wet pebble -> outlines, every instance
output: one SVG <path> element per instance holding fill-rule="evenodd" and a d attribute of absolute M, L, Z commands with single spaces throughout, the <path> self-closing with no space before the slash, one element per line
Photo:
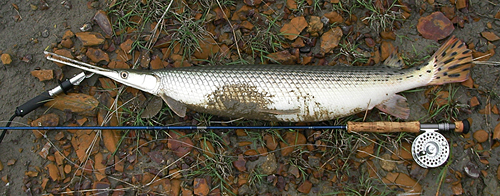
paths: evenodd
<path fill-rule="evenodd" d="M 41 35 L 43 38 L 47 38 L 50 34 L 50 33 L 48 29 L 44 29 L 41 33 Z"/>
<path fill-rule="evenodd" d="M 467 166 L 464 166 L 464 170 L 466 174 L 470 177 L 474 178 L 478 178 L 480 174 L 480 172 L 477 165 L 471 162 L 470 162 L 465 165 Z"/>
<path fill-rule="evenodd" d="M 489 136 L 488 132 L 487 132 L 484 130 L 478 130 L 473 133 L 473 137 L 475 138 L 477 142 L 481 143 L 487 141 Z"/>
<path fill-rule="evenodd" d="M 11 56 L 8 54 L 5 53 L 0 56 L 2 57 L 0 57 L 3 64 L 6 65 L 10 64 L 12 61 Z"/>
<path fill-rule="evenodd" d="M 309 46 L 305 46 L 300 48 L 299 49 L 300 53 L 309 53 L 311 51 L 311 47 Z"/>

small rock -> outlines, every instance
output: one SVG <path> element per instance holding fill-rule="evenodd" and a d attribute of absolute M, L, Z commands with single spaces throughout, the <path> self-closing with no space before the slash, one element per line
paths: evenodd
<path fill-rule="evenodd" d="M 83 46 L 94 46 L 99 45 L 104 43 L 105 39 L 100 33 L 92 32 L 79 32 L 75 34 L 78 39 L 82 42 Z"/>
<path fill-rule="evenodd" d="M 286 132 L 283 138 L 286 141 L 284 142 L 280 142 L 282 156 L 287 156 L 293 152 L 295 148 L 302 148 L 302 144 L 303 146 L 306 142 L 307 141 L 305 137 L 302 133 L 289 131 L 287 132 Z"/>
<path fill-rule="evenodd" d="M 493 137 L 494 140 L 500 141 L 500 123 L 499 123 L 495 126 L 494 130 Z"/>
<path fill-rule="evenodd" d="M 338 13 L 336 11 L 332 11 L 334 12 L 331 12 L 324 14 L 324 17 L 328 19 L 328 23 L 330 24 L 337 23 L 342 23 L 344 20 L 342 16 Z"/>
<path fill-rule="evenodd" d="M 65 94 L 57 96 L 53 99 L 45 104 L 48 107 L 50 107 L 58 109 L 62 111 L 66 110 L 67 109 L 71 111 L 71 112 L 78 113 L 91 111 L 98 106 L 99 102 L 99 101 L 90 95 L 77 93 L 67 93 L 69 94 Z"/>
<path fill-rule="evenodd" d="M 399 173 L 395 181 L 396 184 L 401 185 L 401 189 L 402 187 L 405 191 L 413 193 L 421 193 L 422 189 L 421 185 L 416 181 L 404 173 Z"/>
<path fill-rule="evenodd" d="M 441 12 L 443 12 L 443 13 L 448 19 L 452 20 L 455 16 L 455 8 L 451 6 L 442 6 L 441 8 Z"/>
<path fill-rule="evenodd" d="M 304 40 L 301 38 L 299 37 L 290 45 L 295 48 L 300 48 L 305 46 Z"/>
<path fill-rule="evenodd" d="M 67 164 L 64 166 L 64 172 L 67 174 L 69 174 L 71 171 L 72 170 L 71 165 Z"/>
<path fill-rule="evenodd" d="M 10 159 L 7 161 L 7 165 L 10 166 L 14 165 L 15 164 L 17 160 L 15 159 Z"/>
<path fill-rule="evenodd" d="M 74 37 L 75 35 L 71 30 L 67 30 L 64 34 L 62 38 L 63 39 L 70 39 Z"/>
<path fill-rule="evenodd" d="M 209 194 L 210 189 L 206 179 L 204 178 L 195 178 L 194 180 L 194 184 L 193 186 L 194 190 L 194 194 L 196 195 L 200 195 L 204 196 Z"/>
<path fill-rule="evenodd" d="M 309 53 L 311 51 L 311 47 L 309 46 L 306 46 L 299 48 L 299 52 L 302 53 Z M 303 57 L 303 59 L 306 58 L 308 57 Z"/>
<path fill-rule="evenodd" d="M 485 130 L 478 130 L 473 133 L 473 137 L 475 138 L 477 142 L 481 143 L 487 141 L 489 137 L 488 131 L 487 133 Z"/>
<path fill-rule="evenodd" d="M 50 34 L 50 33 L 48 29 L 44 29 L 41 33 L 41 35 L 43 38 L 47 38 Z"/>
<path fill-rule="evenodd" d="M 38 8 L 36 5 L 32 4 L 30 4 L 30 7 L 32 11 L 36 11 Z"/>
<path fill-rule="evenodd" d="M 70 39 L 63 39 L 61 42 L 61 46 L 63 46 L 65 48 L 72 48 L 74 44 L 72 40 Z"/>
<path fill-rule="evenodd" d="M 251 30 L 255 27 L 254 26 L 251 22 L 247 21 L 243 21 L 242 23 L 241 21 L 240 27 L 247 30 Z"/>
<path fill-rule="evenodd" d="M 495 33 L 491 32 L 484 31 L 486 32 L 481 32 L 481 35 L 489 41 L 494 42 L 492 41 L 496 41 L 500 39 L 499 35 L 498 37 Z"/>
<path fill-rule="evenodd" d="M 455 195 L 461 195 L 463 194 L 463 190 L 462 185 L 459 180 L 458 183 L 453 183 L 451 187 L 452 191 L 454 194 Z"/>
<path fill-rule="evenodd" d="M 497 169 L 497 179 L 500 180 L 500 164 Z M 1 162 L 0 164 L 1 166 Z M 1 171 L 1 170 L 0 169 L 0 171 Z"/>
<path fill-rule="evenodd" d="M 472 108 L 479 105 L 480 104 L 478 98 L 475 96 L 470 99 L 470 104 L 469 104 L 471 108 Z"/>
<path fill-rule="evenodd" d="M 246 171 L 246 161 L 241 153 L 239 156 L 238 154 L 238 159 L 235 161 L 233 161 L 233 165 L 238 171 L 242 172 Z"/>
<path fill-rule="evenodd" d="M 466 0 L 456 0 L 455 3 L 455 5 L 458 11 L 459 10 L 467 7 L 467 3 Z"/>
<path fill-rule="evenodd" d="M 287 65 L 294 64 L 297 58 L 297 57 L 291 54 L 290 53 L 288 50 L 283 50 L 285 51 L 281 51 L 269 54 L 268 57 L 273 60 L 281 64 L 283 64 Z"/>
<path fill-rule="evenodd" d="M 395 52 L 395 48 L 392 43 L 393 42 L 383 41 L 380 47 L 381 57 L 381 59 L 382 61 L 388 58 L 391 54 Z"/>
<path fill-rule="evenodd" d="M 74 59 L 73 55 L 72 55 L 71 51 L 70 51 L 66 49 L 60 49 L 55 51 L 54 52 L 54 53 L 68 58 L 73 59 Z M 66 64 L 58 63 L 56 61 L 56 64 L 60 67 L 62 67 Z M 57 59 L 59 58 L 55 57 L 53 57 Z M 63 61 L 65 61 L 64 59 Z"/>
<path fill-rule="evenodd" d="M 94 168 L 94 173 L 96 177 L 97 181 L 101 181 L 102 179 L 106 178 L 106 174 L 105 169 L 106 169 L 106 165 L 102 163 L 103 161 L 103 156 L 100 152 L 96 154 L 94 158 L 95 159 Z"/>
<path fill-rule="evenodd" d="M 375 42 L 372 38 L 368 37 L 364 39 L 365 41 L 365 43 L 368 47 L 373 48 L 376 44 Z"/>
<path fill-rule="evenodd" d="M 336 27 L 334 28 L 333 28 L 323 34 L 320 39 L 321 44 L 320 53 L 323 54 L 329 53 L 332 52 L 333 49 L 338 46 L 340 40 L 343 34 L 341 29 L 340 27 Z"/>
<path fill-rule="evenodd" d="M 286 38 L 290 40 L 294 40 L 299 36 L 303 29 L 304 29 L 308 26 L 307 22 L 303 16 L 299 16 L 301 17 L 296 17 L 292 19 L 289 23 L 284 24 L 280 31 L 284 36 Z M 295 0 L 291 0 L 293 1 Z"/>
<path fill-rule="evenodd" d="M 396 36 L 394 32 L 392 31 L 384 31 L 380 33 L 380 36 L 384 39 L 388 39 L 395 40 L 396 38 Z"/>
<path fill-rule="evenodd" d="M 93 194 L 96 195 L 100 195 L 98 196 L 105 195 L 109 195 L 109 192 L 113 191 L 110 188 L 110 183 L 108 182 L 94 182 L 92 188 L 94 189 Z"/>
<path fill-rule="evenodd" d="M 115 152 L 119 142 L 121 135 L 119 131 L 115 130 L 102 130 L 102 134 L 104 145 L 109 152 Z"/>
<path fill-rule="evenodd" d="M 48 141 L 43 147 L 38 154 L 43 158 L 46 159 L 48 155 L 49 151 L 51 147 L 51 145 Z"/>
<path fill-rule="evenodd" d="M 86 54 L 87 57 L 93 62 L 98 63 L 105 60 L 106 64 L 109 62 L 109 58 L 108 54 L 100 49 L 90 48 L 88 48 Z"/>
<path fill-rule="evenodd" d="M 51 163 L 50 164 L 46 166 L 46 168 L 49 172 L 49 175 L 53 181 L 59 181 L 60 179 L 60 175 L 59 170 L 55 164 Z"/>
<path fill-rule="evenodd" d="M 447 37 L 448 36 L 453 32 L 454 28 L 453 23 L 441 12 L 435 12 L 428 16 L 422 17 L 421 17 L 418 22 L 417 27 L 418 32 L 425 38 L 437 41 Z"/>
<path fill-rule="evenodd" d="M 395 169 L 393 168 L 396 168 L 396 163 L 395 161 L 391 159 L 391 155 L 387 153 L 385 154 L 383 154 L 380 158 L 380 164 L 383 169 L 387 171 L 391 171 Z"/>
<path fill-rule="evenodd" d="M 288 173 L 292 174 L 293 175 L 297 178 L 299 178 L 301 175 L 298 169 L 299 168 L 294 165 L 290 165 L 289 170 L 288 168 Z"/>
<path fill-rule="evenodd" d="M 298 7 L 296 0 L 287 0 L 286 3 L 286 7 L 290 10 L 296 10 Z"/>
<path fill-rule="evenodd" d="M 5 53 L 0 56 L 2 57 L 0 57 L 3 64 L 6 65 L 10 64 L 12 61 L 11 56 L 8 54 Z"/>
<path fill-rule="evenodd" d="M 130 69 L 129 65 L 126 63 L 122 61 L 118 60 L 111 60 L 111 61 L 107 66 L 112 69 Z"/>
<path fill-rule="evenodd" d="M 2 171 L 4 167 L 2 162 L 0 160 L 0 171 Z"/>
<path fill-rule="evenodd" d="M 127 39 L 126 41 L 120 44 L 120 48 L 128 54 L 131 53 L 132 45 L 134 41 L 130 39 Z"/>
<path fill-rule="evenodd" d="M 271 149 L 271 151 L 276 149 L 278 145 L 278 143 L 277 139 L 273 136 L 269 134 L 266 134 L 263 139 L 265 140 L 266 146 L 270 151 Z"/>
<path fill-rule="evenodd" d="M 478 178 L 480 174 L 480 172 L 477 165 L 471 162 L 468 162 L 464 168 L 465 173 L 470 177 L 474 178 Z"/>
<path fill-rule="evenodd" d="M 31 75 L 39 79 L 39 81 L 45 81 L 50 80 L 54 78 L 54 74 L 53 70 L 33 70 L 32 72 L 31 70 Z"/>
<path fill-rule="evenodd" d="M 198 59 L 207 59 L 211 56 L 218 52 L 219 52 L 220 48 L 218 45 L 218 43 L 212 37 L 208 36 L 204 36 L 204 38 L 200 40 L 204 40 L 202 41 L 200 41 L 200 49 L 195 51 L 192 55 Z"/>
<path fill-rule="evenodd" d="M 263 174 L 269 175 L 273 174 L 276 169 L 278 168 L 278 164 L 276 160 L 275 154 L 274 153 L 270 153 L 265 157 L 266 159 L 261 165 L 261 167 Z"/>
<path fill-rule="evenodd" d="M 113 34 L 112 26 L 109 18 L 106 12 L 102 10 L 98 10 L 100 11 L 97 11 L 93 18 L 93 19 L 99 26 L 104 32 L 107 36 L 112 36 Z"/>
<path fill-rule="evenodd" d="M 49 113 L 41 116 L 37 119 L 35 120 L 30 123 L 31 126 L 57 126 L 59 122 L 59 116 L 53 113 Z M 33 130 L 33 132 L 36 138 L 38 139 L 42 137 L 46 132 L 48 130 Z"/>
<path fill-rule="evenodd" d="M 181 157 L 188 153 L 192 150 L 194 144 L 193 144 L 192 140 L 188 137 L 184 137 L 186 133 L 179 131 L 170 131 L 169 134 L 172 138 L 168 141 L 167 147 L 171 150 L 173 151 L 176 156 Z"/>
<path fill-rule="evenodd" d="M 356 157 L 359 158 L 365 158 L 373 154 L 374 152 L 374 143 L 370 143 L 369 145 L 362 147 L 360 147 L 357 151 Z"/>
<path fill-rule="evenodd" d="M 320 17 L 316 16 L 311 16 L 310 20 L 308 24 L 308 27 L 307 32 L 310 33 L 311 33 L 311 35 L 315 37 L 319 35 L 319 33 L 322 29 L 324 25 Z"/>
<path fill-rule="evenodd" d="M 302 193 L 307 194 L 309 193 L 312 187 L 312 183 L 310 181 L 306 180 L 298 187 L 298 191 Z"/>
<path fill-rule="evenodd" d="M 8 176 L 6 175 L 1 178 L 4 183 L 9 183 Z"/>
<path fill-rule="evenodd" d="M 80 31 L 85 32 L 91 31 L 92 29 L 92 23 L 88 22 L 84 23 L 80 28 L 79 27 Z"/>
<path fill-rule="evenodd" d="M 200 142 L 200 146 L 202 153 L 202 154 L 206 154 L 208 156 L 213 158 L 214 156 L 215 151 L 213 146 L 211 142 L 207 140 L 201 140 Z"/>

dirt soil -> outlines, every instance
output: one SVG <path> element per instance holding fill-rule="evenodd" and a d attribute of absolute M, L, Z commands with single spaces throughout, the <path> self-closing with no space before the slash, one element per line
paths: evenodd
<path fill-rule="evenodd" d="M 272 154 L 245 157 L 247 173 L 238 171 L 233 167 L 234 174 L 231 179 L 235 179 L 237 174 L 251 175 L 263 164 L 279 164 L 278 171 L 259 171 L 261 175 L 252 175 L 262 178 L 260 186 L 253 184 L 244 184 L 233 189 L 244 195 L 265 194 L 273 195 L 278 194 L 301 195 L 305 194 L 301 188 L 311 182 L 313 189 L 306 194 L 313 195 L 319 194 L 362 193 L 375 194 L 386 191 L 372 192 L 369 187 L 378 187 L 393 194 L 405 192 L 409 188 L 383 180 L 394 174 L 409 176 L 419 184 L 422 195 L 454 195 L 459 189 L 463 195 L 497 195 L 500 191 L 498 170 L 500 162 L 498 143 L 492 137 L 500 115 L 479 111 L 490 105 L 498 105 L 500 92 L 499 85 L 500 67 L 492 65 L 477 65 L 472 68 L 472 77 L 476 86 L 471 88 L 458 84 L 446 85 L 440 89 L 447 91 L 452 88 L 454 107 L 449 110 L 458 112 L 455 120 L 468 119 L 472 122 L 471 131 L 484 130 L 490 135 L 485 142 L 480 143 L 470 134 L 464 136 L 456 133 L 443 133 L 451 144 L 451 156 L 446 165 L 431 169 L 417 168 L 413 160 L 397 161 L 398 165 L 390 171 L 382 170 L 382 165 L 387 163 L 378 158 L 357 156 L 360 149 L 352 149 L 349 159 L 336 160 L 339 165 L 349 165 L 348 173 L 325 174 L 319 177 L 311 169 L 305 170 L 295 179 L 290 164 L 300 168 L 317 167 L 330 161 L 328 157 L 314 156 L 301 160 L 297 159 L 307 153 L 292 154 L 297 157 L 282 156 L 279 145 L 276 150 L 269 150 Z M 80 32 L 80 27 L 91 21 L 97 10 L 106 8 L 107 4 L 106 0 L 92 1 L 95 9 L 89 9 L 87 1 L 68 0 L 72 5 L 70 10 L 66 8 L 57 0 L 5 0 L 0 3 L 0 54 L 10 54 L 13 63 L 0 65 L 0 118 L 3 126 L 14 112 L 16 107 L 41 93 L 58 85 L 58 81 L 54 80 L 41 82 L 31 75 L 31 71 L 41 69 L 59 70 L 67 78 L 80 71 L 69 68 L 61 68 L 44 58 L 43 51 L 60 42 L 64 33 L 69 29 L 73 32 Z M 46 168 L 54 162 L 39 156 L 40 149 L 47 143 L 46 139 L 36 139 L 32 131 L 9 131 L 0 146 L 0 161 L 4 168 L 0 170 L 0 176 L 8 181 L 0 181 L 0 195 L 39 195 L 71 190 L 74 182 L 54 182 L 50 179 L 47 190 L 40 189 L 43 179 L 49 178 L 49 173 Z M 469 45 L 474 44 L 474 50 L 485 52 L 492 47 L 480 33 L 487 31 L 500 35 L 500 19 L 494 19 L 495 14 L 500 11 L 500 1 L 469 1 L 467 10 L 455 10 L 457 15 L 470 18 L 460 27 L 456 24 L 453 34 Z M 440 5 L 451 5 L 449 1 L 438 1 L 432 6 L 426 2 L 415 2 L 410 0 L 412 10 L 421 10 L 420 14 L 414 11 L 409 18 L 401 22 L 401 27 L 394 31 L 397 36 L 396 40 L 389 40 L 401 53 L 405 53 L 408 58 L 419 59 L 431 54 L 443 41 L 438 42 L 423 38 L 416 29 L 418 19 L 440 9 Z M 160 171 L 166 163 L 155 163 L 151 155 L 143 155 L 137 157 L 139 163 L 127 173 L 113 174 L 114 178 L 110 178 L 112 189 L 118 185 L 132 187 L 125 190 L 128 196 L 148 191 L 131 186 L 136 176 L 155 167 Z M 418 120 L 428 122 L 442 122 L 448 118 L 444 116 L 430 117 L 423 105 L 430 102 L 424 91 L 429 88 L 421 88 L 421 90 L 403 93 L 408 99 L 411 110 L 410 120 Z M 56 113 L 64 119 L 79 115 L 43 107 L 21 118 L 17 117 L 11 126 L 25 126 L 33 120 L 47 113 Z M 233 161 L 239 160 L 238 154 L 245 152 L 236 145 L 243 138 L 233 132 L 216 131 L 224 140 L 231 141 L 227 151 L 232 153 L 228 158 Z M 197 184 L 202 184 L 199 179 L 214 179 L 202 177 L 191 178 L 196 175 L 183 172 L 186 178 L 182 178 L 182 190 L 186 192 L 198 190 Z M 417 136 L 412 134 L 392 135 L 378 135 L 366 134 L 361 138 L 380 139 L 406 137 L 395 142 L 410 141 Z M 353 32 L 378 36 L 373 30 L 367 27 L 356 27 Z M 488 61 L 500 62 L 500 47 L 495 47 L 494 54 Z M 95 75 L 91 81 L 83 83 L 83 87 L 75 91 L 83 92 L 97 81 Z M 172 163 L 175 156 L 169 151 L 161 149 L 165 157 L 169 157 L 168 163 Z M 297 131 L 308 138 L 323 132 Z M 374 170 L 377 175 L 371 180 L 362 181 L 367 177 L 369 169 Z M 179 164 L 179 168 L 186 169 L 195 160 L 184 160 L 183 164 Z M 477 97 L 480 104 L 472 108 L 468 107 L 473 97 Z M 351 192 L 341 188 L 350 184 L 360 189 Z M 370 121 L 381 119 L 377 112 L 372 112 Z M 35 177 L 28 177 L 27 171 L 39 171 Z M 46 136 L 52 140 L 58 132 L 52 131 Z M 91 182 L 97 182 L 91 173 L 85 179 Z M 156 150 L 167 145 L 157 141 Z M 62 131 L 69 141 L 72 133 Z M 42 2 L 46 2 L 49 8 L 42 10 Z M 97 25 L 93 25 L 95 32 L 102 32 Z M 346 132 L 336 136 L 351 137 Z M 281 190 L 280 183 L 285 183 L 287 188 Z M 133 144 L 123 152 L 132 151 Z M 498 45 L 500 41 L 493 41 L 492 45 Z M 62 187 L 67 187 L 60 191 L 53 191 Z M 121 184 L 115 179 L 124 179 Z M 237 9 L 243 5 L 237 2 Z M 323 9 L 322 13 L 332 11 Z M 373 157 L 379 157 L 387 151 Z M 218 187 L 212 183 L 211 188 Z M 307 143 L 314 144 L 314 140 Z M 382 146 L 377 144 L 375 148 Z M 362 184 L 369 182 L 374 184 Z"/>

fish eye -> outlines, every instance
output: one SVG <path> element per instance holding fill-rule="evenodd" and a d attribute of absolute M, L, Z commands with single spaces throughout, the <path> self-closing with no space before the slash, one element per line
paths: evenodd
<path fill-rule="evenodd" d="M 128 74 L 129 76 L 128 72 L 124 71 L 120 72 L 120 75 L 122 79 L 124 79 L 128 78 Z"/>

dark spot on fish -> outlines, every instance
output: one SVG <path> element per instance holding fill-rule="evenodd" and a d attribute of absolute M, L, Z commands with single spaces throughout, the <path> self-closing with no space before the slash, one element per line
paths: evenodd
<path fill-rule="evenodd" d="M 440 66 L 437 70 L 437 71 L 441 71 L 442 69 Z"/>
<path fill-rule="evenodd" d="M 471 69 L 469 68 L 466 68 L 462 69 L 462 71 L 467 71 Z"/>
<path fill-rule="evenodd" d="M 442 57 L 446 56 L 446 51 L 444 51 L 441 55 Z"/>
<path fill-rule="evenodd" d="M 455 42 L 454 42 L 451 48 L 454 48 L 458 42 L 459 41 Z"/>
<path fill-rule="evenodd" d="M 416 67 L 416 70 L 421 70 L 421 68 L 420 67 Z"/>
<path fill-rule="evenodd" d="M 465 50 L 467 51 L 462 52 L 462 54 L 466 54 L 470 52 L 470 50 Z"/>
<path fill-rule="evenodd" d="M 456 50 L 455 52 L 452 52 L 451 55 L 452 56 L 458 55 L 457 54 Z"/>
<path fill-rule="evenodd" d="M 444 71 L 443 76 L 447 76 L 448 74 L 449 73 L 445 72 Z"/>
<path fill-rule="evenodd" d="M 453 78 L 460 77 L 460 74 L 458 73 L 454 73 L 456 74 L 451 74 L 447 77 Z"/>
<path fill-rule="evenodd" d="M 456 64 L 449 67 L 448 70 L 456 69 L 457 68 L 461 66 L 469 64 L 469 62 L 463 62 L 465 63 Z"/>
<path fill-rule="evenodd" d="M 425 72 L 430 73 L 431 73 L 431 70 L 428 70 Z"/>
<path fill-rule="evenodd" d="M 466 56 L 465 56 L 460 58 L 457 60 L 461 60 L 460 61 L 470 57 Z"/>
<path fill-rule="evenodd" d="M 419 76 L 420 77 L 422 77 L 421 73 Z"/>
<path fill-rule="evenodd" d="M 443 62 L 445 64 L 447 64 L 453 61 L 454 59 L 454 57 L 451 58 Z"/>
<path fill-rule="evenodd" d="M 412 75 L 406 77 L 408 80 L 408 78 L 412 78 L 414 76 Z"/>
<path fill-rule="evenodd" d="M 439 75 L 437 78 L 436 76 L 436 79 L 440 79 Z"/>
<path fill-rule="evenodd" d="M 456 48 L 460 48 L 464 46 L 466 44 L 463 43 L 461 44 Z"/>

